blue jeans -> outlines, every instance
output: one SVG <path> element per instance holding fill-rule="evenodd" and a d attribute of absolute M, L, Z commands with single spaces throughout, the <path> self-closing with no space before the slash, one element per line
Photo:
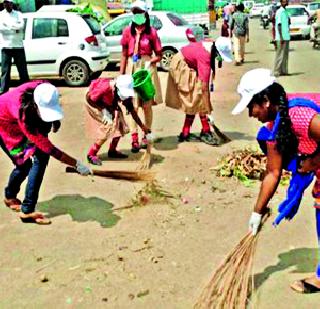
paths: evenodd
<path fill-rule="evenodd" d="M 8 184 L 5 190 L 5 196 L 7 199 L 16 198 L 16 197 L 20 190 L 20 187 L 24 180 L 28 177 L 28 180 L 25 193 L 25 197 L 22 203 L 21 211 L 26 214 L 34 212 L 38 199 L 39 192 L 42 182 L 43 178 L 50 156 L 38 149 L 37 149 L 32 159 L 28 159 L 23 165 L 17 166 L 16 165 L 10 176 Z"/>

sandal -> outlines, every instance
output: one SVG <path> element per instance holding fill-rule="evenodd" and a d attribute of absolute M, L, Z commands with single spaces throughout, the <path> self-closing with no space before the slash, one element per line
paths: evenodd
<path fill-rule="evenodd" d="M 5 198 L 4 201 L 4 203 L 7 207 L 16 212 L 20 212 L 21 209 L 21 205 L 22 203 L 19 199 L 15 198 L 9 199 Z"/>
<path fill-rule="evenodd" d="M 289 287 L 295 291 L 299 293 L 306 294 L 311 294 L 320 292 L 320 288 L 317 287 L 310 283 L 306 282 L 307 279 L 303 279 L 301 280 L 296 281 Z"/>
<path fill-rule="evenodd" d="M 20 214 L 20 218 L 23 223 L 33 223 L 41 225 L 47 225 L 51 224 L 51 220 L 45 217 L 42 213 L 38 212 L 32 212 L 34 213 L 26 214 Z"/>

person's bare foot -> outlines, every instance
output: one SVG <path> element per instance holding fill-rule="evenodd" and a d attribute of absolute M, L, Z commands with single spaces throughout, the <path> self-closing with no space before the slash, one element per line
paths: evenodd
<path fill-rule="evenodd" d="M 28 214 L 20 213 L 19 217 L 23 223 L 33 223 L 41 225 L 47 225 L 51 224 L 51 220 L 45 217 L 43 213 L 39 212 L 33 212 Z"/>
<path fill-rule="evenodd" d="M 314 276 L 304 279 L 295 281 L 295 282 L 291 284 L 291 288 L 295 291 L 299 293 L 307 294 L 320 292 L 320 279 L 313 275 Z"/>

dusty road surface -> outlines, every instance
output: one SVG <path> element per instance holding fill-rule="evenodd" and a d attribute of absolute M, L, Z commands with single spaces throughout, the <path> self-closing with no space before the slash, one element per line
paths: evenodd
<path fill-rule="evenodd" d="M 158 138 L 154 146 L 152 169 L 160 186 L 176 198 L 123 210 L 115 209 L 130 204 L 144 184 L 65 174 L 65 166 L 52 159 L 47 170 L 40 194 L 38 209 L 48 213 L 54 223 L 49 226 L 21 224 L 16 215 L 4 207 L 0 207 L 0 308 L 192 308 L 199 294 L 220 262 L 247 231 L 247 224 L 258 189 L 258 182 L 249 188 L 234 180 L 218 178 L 211 169 L 222 155 L 249 145 L 255 145 L 255 134 L 259 124 L 245 115 L 234 117 L 229 114 L 238 97 L 235 90 L 241 74 L 254 67 L 272 67 L 274 55 L 267 31 L 259 28 L 257 21 L 252 21 L 251 40 L 247 47 L 246 63 L 240 67 L 228 64 L 218 71 L 214 96 L 214 102 L 217 126 L 232 138 L 232 142 L 216 148 L 197 142 L 177 144 L 177 137 L 182 127 L 183 115 L 162 105 L 154 108 L 154 132 Z M 289 284 L 296 279 L 305 277 L 315 269 L 317 256 L 317 244 L 312 200 L 309 191 L 297 216 L 291 223 L 284 222 L 276 230 L 272 227 L 270 219 L 260 237 L 255 264 L 255 274 L 256 290 L 254 300 L 255 308 L 318 308 L 319 295 L 300 295 L 290 290 Z M 56 83 L 61 91 L 65 117 L 60 132 L 51 137 L 57 146 L 83 161 L 92 139 L 86 132 L 86 120 L 84 108 L 84 96 L 86 88 L 67 88 L 61 83 Z M 281 77 L 280 82 L 290 91 L 320 91 L 320 72 L 319 51 L 314 51 L 308 41 L 293 41 L 291 47 L 289 69 L 293 76 Z M 131 155 L 129 136 L 121 140 L 120 149 L 130 154 L 129 159 L 121 162 L 108 160 L 106 154 L 103 169 L 135 169 L 141 154 Z M 0 158 L 1 170 L 0 187 L 4 188 L 12 166 L 3 153 Z M 285 188 L 281 187 L 271 203 L 274 209 L 284 196 Z M 196 119 L 193 129 L 198 134 L 200 120 Z M 166 73 L 161 73 L 161 80 L 165 91 Z M 116 75 L 115 71 L 103 74 Z M 108 152 L 106 146 L 101 153 Z"/>

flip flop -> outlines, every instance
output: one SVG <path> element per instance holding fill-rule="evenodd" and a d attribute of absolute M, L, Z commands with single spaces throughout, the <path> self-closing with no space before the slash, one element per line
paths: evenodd
<path fill-rule="evenodd" d="M 20 212 L 21 208 L 21 206 L 22 202 L 18 199 L 16 198 L 10 199 L 6 199 L 5 197 L 4 202 L 4 203 L 7 207 L 16 212 Z"/>
<path fill-rule="evenodd" d="M 303 279 L 301 280 L 295 281 L 291 286 L 291 288 L 295 291 L 299 293 L 306 294 L 311 294 L 320 292 L 320 288 L 317 287 L 305 281 L 307 279 Z M 299 286 L 299 288 L 296 287 L 295 284 Z M 302 290 L 298 289 L 301 288 L 302 288 Z"/>
<path fill-rule="evenodd" d="M 40 225 L 47 225 L 51 224 L 51 220 L 45 217 L 42 213 L 36 212 L 28 214 L 22 214 L 21 213 L 20 218 L 23 223 L 32 223 Z"/>

